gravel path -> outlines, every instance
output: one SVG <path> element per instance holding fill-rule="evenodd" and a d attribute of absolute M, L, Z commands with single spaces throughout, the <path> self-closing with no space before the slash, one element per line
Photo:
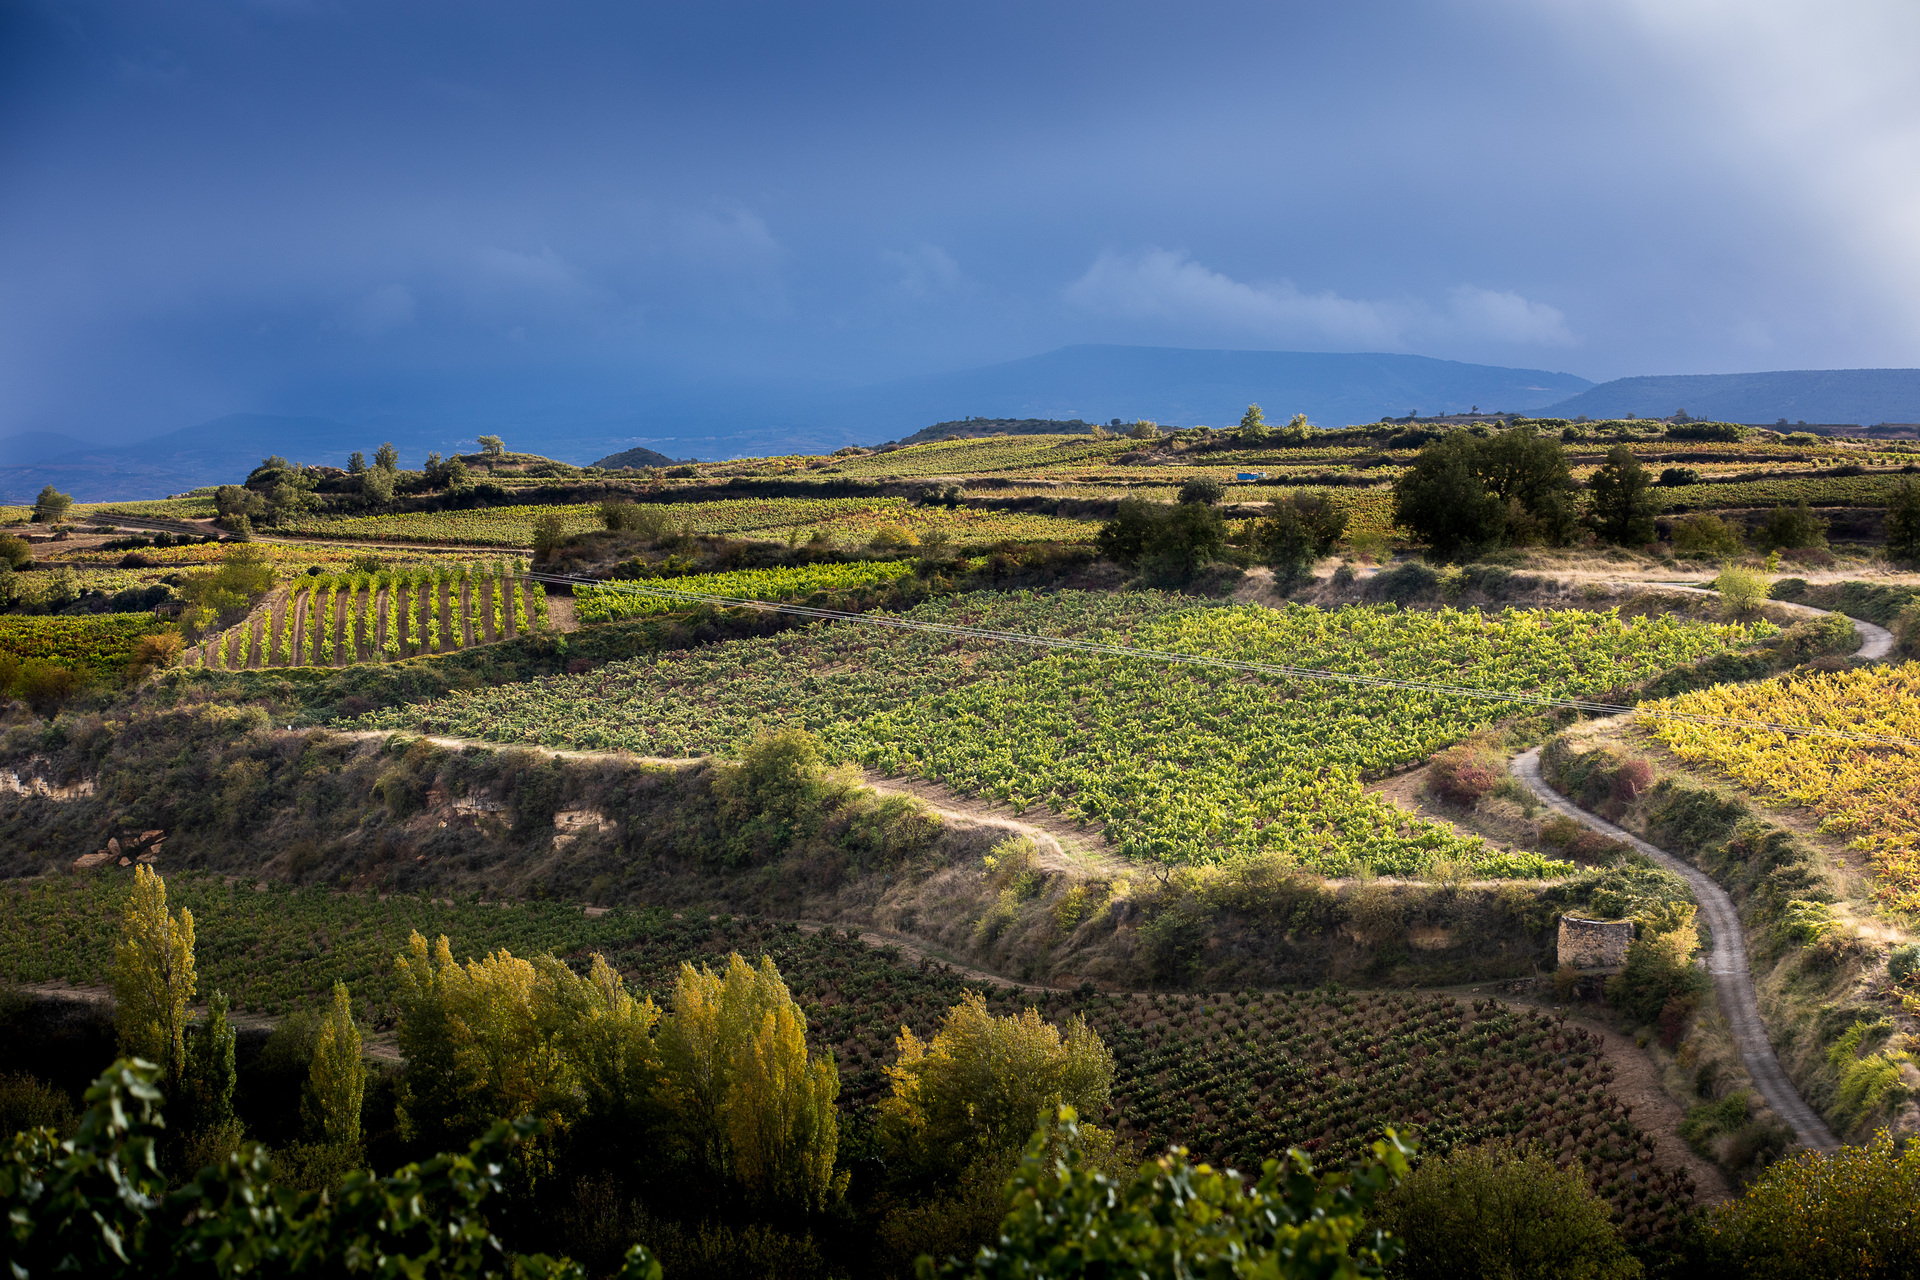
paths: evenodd
<path fill-rule="evenodd" d="M 1687 879 L 1710 928 L 1713 945 L 1706 962 L 1720 1008 L 1727 1017 L 1742 1061 L 1768 1105 L 1791 1126 L 1799 1143 L 1820 1151 L 1836 1150 L 1838 1142 L 1819 1115 L 1803 1099 L 1779 1063 L 1760 1016 L 1737 911 L 1727 894 L 1704 872 L 1644 840 L 1576 806 L 1552 789 L 1540 775 L 1539 747 L 1517 756 L 1511 767 L 1513 774 L 1549 807 L 1613 839 L 1626 843 L 1661 865 Z"/>
<path fill-rule="evenodd" d="M 1768 1105 L 1793 1128 L 1798 1143 L 1817 1150 L 1832 1151 L 1840 1145 L 1818 1113 L 1804 1100 L 1779 1063 L 1760 1015 L 1737 911 L 1725 891 L 1704 872 L 1639 837 L 1576 806 L 1547 784 L 1540 773 L 1540 749 L 1535 747 L 1513 760 L 1510 770 L 1530 791 L 1555 811 L 1626 844 L 1688 880 L 1711 931 L 1714 944 L 1706 962 L 1721 1010 L 1728 1017 L 1742 1061 Z M 1861 642 L 1855 656 L 1872 662 L 1886 659 L 1893 652 L 1894 636 L 1885 627 L 1851 618 Z M 1666 590 L 1706 595 L 1717 594 L 1697 587 L 1657 584 Z M 1791 610 L 1815 617 L 1830 612 L 1803 605 L 1788 605 Z"/>

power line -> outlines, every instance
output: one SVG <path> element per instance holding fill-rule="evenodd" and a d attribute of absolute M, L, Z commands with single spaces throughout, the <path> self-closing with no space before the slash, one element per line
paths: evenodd
<path fill-rule="evenodd" d="M 889 615 L 852 612 L 686 591 L 634 581 L 605 581 L 534 572 L 526 575 L 537 582 L 638 594 L 688 603 L 748 609 L 826 621 L 1087 654 L 1223 669 L 1252 674 L 1512 703 L 1549 709 L 1566 708 L 1598 715 L 1633 714 L 1724 728 L 1758 729 L 1790 736 L 1804 735 L 1920 750 L 1920 738 L 1877 734 L 1815 726 L 1794 726 L 1744 718 L 1711 716 L 1588 700 L 1384 677 L 1283 664 L 1255 662 L 1221 657 L 940 623 Z"/>

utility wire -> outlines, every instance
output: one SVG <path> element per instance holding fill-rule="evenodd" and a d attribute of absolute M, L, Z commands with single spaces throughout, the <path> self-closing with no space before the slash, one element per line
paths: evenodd
<path fill-rule="evenodd" d="M 1703 715 L 1581 699 L 1390 678 L 1322 669 L 1103 643 L 1068 638 L 954 625 L 887 615 L 824 609 L 782 602 L 756 600 L 685 591 L 633 581 L 608 581 L 534 572 L 526 576 L 538 582 L 635 594 L 688 603 L 755 610 L 811 619 L 1088 654 L 1224 669 L 1253 674 L 1513 703 L 1544 708 L 1567 708 L 1598 715 L 1634 714 L 1724 728 L 1760 729 L 1785 735 L 1810 735 L 1860 743 L 1920 749 L 1920 737 L 1875 734 L 1817 726 L 1792 726 L 1752 719 Z"/>

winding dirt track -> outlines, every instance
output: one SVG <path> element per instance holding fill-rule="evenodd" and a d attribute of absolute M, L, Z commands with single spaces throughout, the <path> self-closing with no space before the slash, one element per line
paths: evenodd
<path fill-rule="evenodd" d="M 1713 944 L 1706 963 L 1720 1008 L 1727 1017 L 1742 1061 L 1768 1105 L 1791 1126 L 1800 1145 L 1822 1151 L 1834 1151 L 1841 1145 L 1817 1112 L 1806 1102 L 1779 1063 L 1761 1018 L 1737 910 L 1726 892 L 1704 872 L 1677 857 L 1573 804 L 1546 783 L 1540 772 L 1540 749 L 1536 747 L 1513 759 L 1510 772 L 1549 807 L 1614 840 L 1624 842 L 1688 881 L 1711 930 Z M 1895 639 L 1888 629 L 1857 619 L 1851 619 L 1861 643 L 1854 656 L 1869 661 L 1882 661 L 1892 654 Z M 1714 594 L 1701 588 L 1662 585 L 1661 589 L 1704 595 Z M 1831 612 L 1802 605 L 1791 605 L 1791 610 L 1816 617 Z"/>

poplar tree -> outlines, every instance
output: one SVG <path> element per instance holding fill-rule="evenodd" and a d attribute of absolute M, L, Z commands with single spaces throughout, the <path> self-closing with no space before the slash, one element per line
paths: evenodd
<path fill-rule="evenodd" d="M 210 997 L 207 1021 L 190 1036 L 187 1101 L 190 1105 L 190 1128 L 202 1131 L 215 1131 L 234 1125 L 236 1120 L 234 1102 L 237 1086 L 235 1054 L 237 1035 L 229 1019 L 230 1001 L 224 992 L 217 991 Z"/>
<path fill-rule="evenodd" d="M 811 1058 L 805 1043 L 806 1020 L 768 956 L 757 969 L 734 953 L 724 975 L 683 964 L 663 1036 L 663 1058 L 688 1135 L 711 1170 L 737 1181 L 755 1199 L 819 1209 L 845 1188 L 833 1175 L 837 1143 L 838 1071 L 830 1053 Z"/>
<path fill-rule="evenodd" d="M 135 885 L 122 914 L 122 938 L 116 948 L 112 982 L 117 1006 L 116 1021 L 120 1053 L 156 1063 L 169 1087 L 180 1081 L 185 1073 L 188 1008 L 196 988 L 193 915 L 183 907 L 176 916 L 168 912 L 164 880 L 147 865 L 136 866 Z"/>
<path fill-rule="evenodd" d="M 358 1150 L 361 1134 L 361 1110 L 367 1072 L 361 1049 L 361 1035 L 353 1020 L 349 993 L 345 984 L 337 979 L 333 987 L 331 1005 L 319 1024 L 303 1109 L 309 1126 L 323 1144 L 343 1152 Z"/>

